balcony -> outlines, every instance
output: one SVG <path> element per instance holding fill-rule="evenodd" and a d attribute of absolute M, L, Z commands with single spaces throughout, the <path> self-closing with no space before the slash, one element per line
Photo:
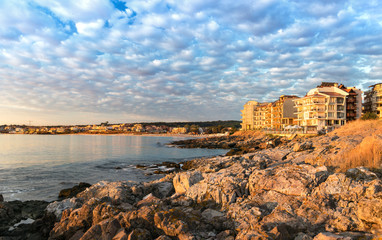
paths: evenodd
<path fill-rule="evenodd" d="M 345 108 L 348 110 L 356 110 L 356 107 L 353 105 L 349 105 Z"/>
<path fill-rule="evenodd" d="M 345 101 L 348 103 L 352 103 L 356 102 L 356 99 L 354 98 L 349 98 Z"/>
<path fill-rule="evenodd" d="M 325 102 L 321 101 L 313 101 L 312 104 L 325 104 Z"/>

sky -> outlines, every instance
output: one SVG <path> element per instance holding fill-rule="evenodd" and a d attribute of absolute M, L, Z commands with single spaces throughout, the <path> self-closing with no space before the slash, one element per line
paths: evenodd
<path fill-rule="evenodd" d="M 304 95 L 323 81 L 341 83 L 347 86 L 354 86 L 364 91 L 371 85 L 382 81 L 382 1 L 330 0 L 258 0 L 254 1 L 238 0 L 128 0 L 0 0 L 0 124 L 62 125 L 79 124 L 94 124 L 108 121 L 112 123 L 174 121 L 240 120 L 240 111 L 248 100 L 265 101 L 275 101 L 282 94 Z"/>

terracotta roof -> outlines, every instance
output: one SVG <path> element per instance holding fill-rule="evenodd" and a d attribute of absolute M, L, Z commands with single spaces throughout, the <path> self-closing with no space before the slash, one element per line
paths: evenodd
<path fill-rule="evenodd" d="M 319 94 L 315 93 L 312 95 L 305 95 L 304 97 L 295 99 L 292 101 L 300 100 L 301 99 L 305 99 L 314 97 L 319 98 L 325 98 L 326 96 Z"/>

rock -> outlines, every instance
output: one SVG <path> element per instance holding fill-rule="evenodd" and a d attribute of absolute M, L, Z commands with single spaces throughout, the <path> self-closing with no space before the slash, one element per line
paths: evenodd
<path fill-rule="evenodd" d="M 174 208 L 167 211 L 161 211 L 156 213 L 154 217 L 154 222 L 156 227 L 163 230 L 166 235 L 175 237 L 183 233 L 186 233 L 189 229 L 189 218 L 193 216 L 186 214 L 178 208 Z M 191 224 L 197 224 L 195 221 Z"/>
<path fill-rule="evenodd" d="M 361 196 L 365 194 L 366 188 L 363 183 L 354 181 L 353 182 L 351 178 L 347 178 L 345 174 L 341 173 L 336 173 L 331 175 L 323 182 L 316 188 L 314 190 L 312 194 L 318 196 L 322 198 L 331 198 L 340 199 L 348 201 L 358 201 L 361 197 Z"/>
<path fill-rule="evenodd" d="M 125 181 L 113 182 L 102 181 L 95 184 L 78 194 L 77 193 L 77 198 L 83 199 L 81 200 L 86 201 L 92 198 L 96 198 L 100 199 L 105 197 L 109 197 L 113 202 L 118 203 L 127 202 L 133 204 L 136 200 L 135 196 L 132 193 L 131 187 L 134 183 L 123 182 Z"/>
<path fill-rule="evenodd" d="M 354 168 L 347 170 L 345 175 L 350 178 L 351 178 L 357 181 L 362 180 L 370 181 L 376 179 L 378 179 L 378 176 L 374 173 L 372 172 L 368 169 L 364 167 L 356 167 L 358 168 Z"/>
<path fill-rule="evenodd" d="M 48 204 L 48 202 L 40 201 L 27 201 L 23 202 L 19 201 L 13 201 L 9 202 L 0 202 L 0 236 L 4 237 L 4 239 L 29 239 L 33 240 L 38 239 L 45 239 L 49 236 L 49 232 L 52 228 L 55 220 L 54 216 L 44 214 L 44 210 Z"/>
<path fill-rule="evenodd" d="M 343 173 L 330 173 L 326 167 L 320 165 L 318 161 L 340 156 L 341 146 L 331 146 L 330 135 L 324 135 L 318 141 L 312 138 L 302 143 L 294 144 L 304 139 L 298 137 L 290 142 L 270 137 L 211 139 L 208 144 L 212 147 L 232 147 L 251 152 L 242 156 L 238 155 L 230 157 L 224 156 L 196 159 L 184 163 L 183 169 L 191 169 L 186 172 L 168 174 L 164 178 L 147 183 L 119 182 L 101 182 L 76 195 L 81 205 L 70 205 L 70 199 L 66 200 L 69 207 L 55 205 L 50 212 L 60 209 L 62 217 L 50 233 L 51 239 L 157 239 L 161 240 L 174 239 L 294 239 L 298 240 L 325 239 L 371 239 L 372 234 L 378 237 L 378 230 L 382 228 L 381 206 L 382 194 L 382 182 L 377 169 L 376 174 L 365 168 L 358 167 Z M 11 209 L 0 208 L 0 216 L 16 215 Z M 363 139 L 351 138 L 350 144 L 356 145 Z M 193 143 L 202 145 L 206 143 L 202 140 Z M 262 141 L 267 149 L 261 150 Z M 297 144 L 296 151 L 291 150 Z"/>
<path fill-rule="evenodd" d="M 301 233 L 298 233 L 296 237 L 295 236 L 294 240 L 313 240 L 311 239 L 313 238 L 308 235 L 304 233 L 300 232 Z"/>
<path fill-rule="evenodd" d="M 232 240 L 236 239 L 234 237 L 234 232 L 231 230 L 226 230 L 224 231 L 223 231 L 216 235 L 216 240 Z"/>
<path fill-rule="evenodd" d="M 362 221 L 364 226 L 363 226 L 365 230 L 376 229 L 382 229 L 382 198 L 377 198 L 375 199 L 363 199 L 358 202 L 357 207 L 357 213 L 358 218 Z M 382 197 L 382 193 L 380 196 Z"/>
<path fill-rule="evenodd" d="M 98 205 L 99 201 L 89 201 L 81 206 L 81 207 L 73 210 L 67 209 L 62 212 L 62 216 L 60 220 L 54 227 L 50 233 L 50 239 L 68 239 L 73 236 L 76 232 L 80 231 L 84 232 L 92 226 L 93 214 L 93 209 Z M 96 228 L 91 231 L 96 231 Z"/>
<path fill-rule="evenodd" d="M 98 223 L 106 219 L 108 219 L 117 215 L 121 211 L 109 202 L 103 202 L 105 203 L 100 203 L 96 205 L 92 211 L 92 220 L 91 222 L 93 225 Z"/>
<path fill-rule="evenodd" d="M 107 219 L 103 221 L 95 225 L 94 225 L 87 231 L 85 233 L 81 238 L 81 240 L 96 240 L 111 239 L 120 231 L 121 227 L 121 226 L 117 219 Z"/>
<path fill-rule="evenodd" d="M 111 239 L 114 240 L 128 240 L 128 236 L 125 231 L 126 230 L 122 229 Z"/>
<path fill-rule="evenodd" d="M 311 149 L 313 148 L 313 143 L 312 141 L 308 141 L 306 142 L 300 143 L 296 143 L 293 147 L 293 151 L 295 152 L 299 152 Z"/>
<path fill-rule="evenodd" d="M 332 141 L 334 141 L 340 138 L 340 137 L 336 135 L 332 137 L 331 140 Z"/>
<path fill-rule="evenodd" d="M 3 202 L 4 200 L 3 196 L 4 195 L 0 194 L 0 202 Z"/>
<path fill-rule="evenodd" d="M 281 224 L 274 227 L 269 233 L 272 238 L 273 239 L 278 240 L 282 240 L 295 239 L 291 236 L 294 236 L 290 233 L 291 231 L 291 230 L 289 226 L 283 223 L 281 223 Z"/>
<path fill-rule="evenodd" d="M 148 239 L 152 239 L 150 232 L 148 230 L 139 228 L 135 228 L 128 236 L 128 240 L 135 240 Z"/>
<path fill-rule="evenodd" d="M 162 235 L 157 238 L 154 240 L 173 240 L 171 238 L 165 235 Z"/>
<path fill-rule="evenodd" d="M 173 180 L 173 184 L 175 189 L 175 192 L 179 194 L 183 194 L 193 185 L 197 183 L 203 179 L 201 172 L 197 171 L 190 171 L 192 172 L 187 172 L 179 173 L 175 176 Z"/>
<path fill-rule="evenodd" d="M 46 211 L 53 214 L 58 218 L 56 219 L 60 219 L 62 215 L 62 212 L 67 209 L 73 210 L 82 206 L 82 201 L 76 198 L 71 198 L 61 201 L 56 201 L 51 203 L 46 207 Z"/>
<path fill-rule="evenodd" d="M 163 198 L 171 196 L 174 192 L 174 187 L 172 182 L 166 181 L 162 182 L 158 181 L 154 181 L 149 183 L 144 183 L 145 193 L 151 193 L 155 196 L 159 198 Z"/>
<path fill-rule="evenodd" d="M 324 233 L 319 233 L 318 235 L 313 238 L 313 240 L 341 240 L 339 239 L 344 240 L 349 240 L 353 239 L 349 237 L 344 237 L 333 233 L 327 232 L 322 232 Z"/>
<path fill-rule="evenodd" d="M 268 168 L 264 170 L 255 170 L 249 178 L 249 190 L 252 195 L 256 195 L 260 191 L 264 190 L 268 191 L 272 190 L 284 194 L 294 196 L 307 196 L 310 192 L 312 188 L 320 183 L 325 180 L 328 175 L 327 169 L 324 167 L 318 167 L 316 168 L 310 165 L 304 164 L 300 165 L 287 165 L 277 166 L 272 168 Z"/>
<path fill-rule="evenodd" d="M 211 209 L 207 209 L 202 212 L 202 216 L 207 222 L 211 222 L 215 220 L 220 220 L 218 219 L 225 216 L 225 214 L 224 213 Z"/>
<path fill-rule="evenodd" d="M 151 193 L 146 196 L 140 201 L 136 204 L 138 208 L 139 208 L 143 206 L 149 206 L 160 203 L 160 199 L 156 197 Z"/>
<path fill-rule="evenodd" d="M 75 196 L 79 193 L 83 191 L 87 188 L 91 186 L 90 184 L 82 182 L 78 183 L 80 184 L 74 186 L 71 188 L 61 190 L 58 197 L 61 199 L 70 198 Z"/>

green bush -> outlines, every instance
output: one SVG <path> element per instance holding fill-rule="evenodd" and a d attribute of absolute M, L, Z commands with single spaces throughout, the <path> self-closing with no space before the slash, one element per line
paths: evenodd
<path fill-rule="evenodd" d="M 372 112 L 367 112 L 363 114 L 361 118 L 363 120 L 369 120 L 378 119 L 378 115 L 376 113 Z"/>

